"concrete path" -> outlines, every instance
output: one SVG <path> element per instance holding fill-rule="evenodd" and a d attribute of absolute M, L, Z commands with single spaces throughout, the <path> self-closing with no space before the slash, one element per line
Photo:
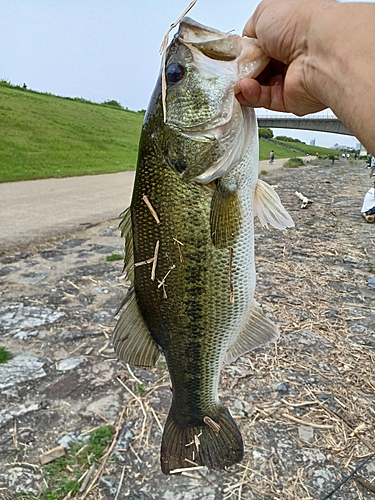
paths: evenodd
<path fill-rule="evenodd" d="M 115 225 L 119 215 L 130 203 L 134 177 L 134 172 L 121 172 L 123 173 L 101 175 L 14 182 L 0 184 L 0 251 L 40 241 L 49 237 L 71 232 L 87 224 L 93 224 L 113 219 Z M 259 170 L 271 171 L 282 167 L 286 159 L 277 159 L 271 166 L 267 160 L 259 162 Z"/>
<path fill-rule="evenodd" d="M 0 250 L 37 242 L 49 237 L 71 232 L 86 224 L 93 224 L 107 220 L 117 219 L 119 215 L 129 204 L 131 196 L 134 178 L 134 172 L 121 172 L 123 173 L 53 179 L 47 179 L 31 181 L 24 181 L 0 184 Z"/>

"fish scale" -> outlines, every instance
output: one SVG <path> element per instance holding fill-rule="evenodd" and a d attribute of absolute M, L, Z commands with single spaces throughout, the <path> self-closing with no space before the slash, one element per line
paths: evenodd
<path fill-rule="evenodd" d="M 222 469 L 243 459 L 243 445 L 240 432 L 229 412 L 219 401 L 218 390 L 220 371 L 224 361 L 231 361 L 254 347 L 277 339 L 280 332 L 253 301 L 255 284 L 254 243 L 254 213 L 265 223 L 272 222 L 276 227 L 284 228 L 293 224 L 272 189 L 258 181 L 258 133 L 254 109 L 241 107 L 235 98 L 234 89 L 238 79 L 243 42 L 250 51 L 247 39 L 211 30 L 185 17 L 169 49 L 166 59 L 166 74 L 171 67 L 171 79 L 166 90 L 167 115 L 164 122 L 162 107 L 163 95 L 160 82 L 156 86 L 142 129 L 135 182 L 130 210 L 126 211 L 121 227 L 126 240 L 125 267 L 133 282 L 114 335 L 114 349 L 124 361 L 143 367 L 153 366 L 161 351 L 165 356 L 172 383 L 172 402 L 163 433 L 161 451 L 161 466 L 164 473 L 196 464 L 215 469 Z M 215 57 L 211 60 L 193 45 L 200 32 L 205 36 L 204 50 Z M 200 125 L 202 130 L 191 131 L 192 122 Z M 218 55 L 214 54 L 218 37 L 220 42 Z M 213 37 L 211 47 L 207 40 L 207 32 Z M 232 54 L 237 42 L 237 57 Z M 229 53 L 224 55 L 227 40 Z M 181 106 L 181 102 L 189 107 L 185 111 Z M 215 89 L 210 95 L 210 84 Z"/>

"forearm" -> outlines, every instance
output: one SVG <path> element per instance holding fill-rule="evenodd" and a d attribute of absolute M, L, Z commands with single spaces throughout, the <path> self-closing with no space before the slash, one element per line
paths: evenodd
<path fill-rule="evenodd" d="M 314 17 L 309 38 L 310 42 L 307 64 L 307 72 L 305 82 L 309 87 L 308 91 L 333 111 L 336 115 L 371 152 L 375 153 L 375 136 L 372 125 L 375 114 L 375 66 L 374 62 L 375 48 L 375 4 L 369 3 L 339 3 L 332 2 L 322 16 Z"/>

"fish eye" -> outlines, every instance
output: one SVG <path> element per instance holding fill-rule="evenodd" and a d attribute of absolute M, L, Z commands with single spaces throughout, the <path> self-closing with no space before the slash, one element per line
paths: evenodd
<path fill-rule="evenodd" d="M 185 74 L 185 70 L 184 67 L 179 64 L 175 63 L 172 63 L 167 67 L 166 72 L 166 78 L 168 82 L 173 84 L 178 82 L 182 80 Z"/>

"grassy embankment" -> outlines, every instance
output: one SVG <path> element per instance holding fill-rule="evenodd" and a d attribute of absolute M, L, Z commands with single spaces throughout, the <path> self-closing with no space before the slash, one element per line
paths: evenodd
<path fill-rule="evenodd" d="M 1 125 L 0 146 L 0 182 L 55 177 L 60 177 L 117 172 L 135 169 L 139 137 L 143 114 L 101 104 L 96 104 L 76 99 L 68 99 L 0 85 L 0 121 Z"/>
<path fill-rule="evenodd" d="M 311 146 L 304 143 L 299 142 L 295 142 L 277 141 L 277 144 L 293 149 L 298 151 L 298 155 L 297 153 L 296 156 L 301 156 L 301 152 L 304 153 L 304 156 L 310 155 L 311 156 L 315 156 L 318 151 L 319 155 L 324 157 L 332 154 L 337 156 L 341 154 L 341 152 L 336 150 L 322 147 L 318 146 Z M 291 135 L 293 132 L 291 130 Z"/>
<path fill-rule="evenodd" d="M 0 146 L 0 182 L 120 172 L 135 169 L 139 137 L 143 118 L 143 113 L 130 111 L 104 104 L 98 104 L 80 99 L 61 98 L 53 95 L 40 93 L 15 87 L 4 82 L 0 82 L 0 121 L 1 125 Z M 313 154 L 323 148 L 310 147 L 302 143 L 286 143 L 298 152 L 287 149 L 280 144 L 260 140 L 260 159 L 269 159 L 269 150 L 274 149 L 276 158 L 289 158 L 306 154 L 306 148 L 312 148 Z"/>

